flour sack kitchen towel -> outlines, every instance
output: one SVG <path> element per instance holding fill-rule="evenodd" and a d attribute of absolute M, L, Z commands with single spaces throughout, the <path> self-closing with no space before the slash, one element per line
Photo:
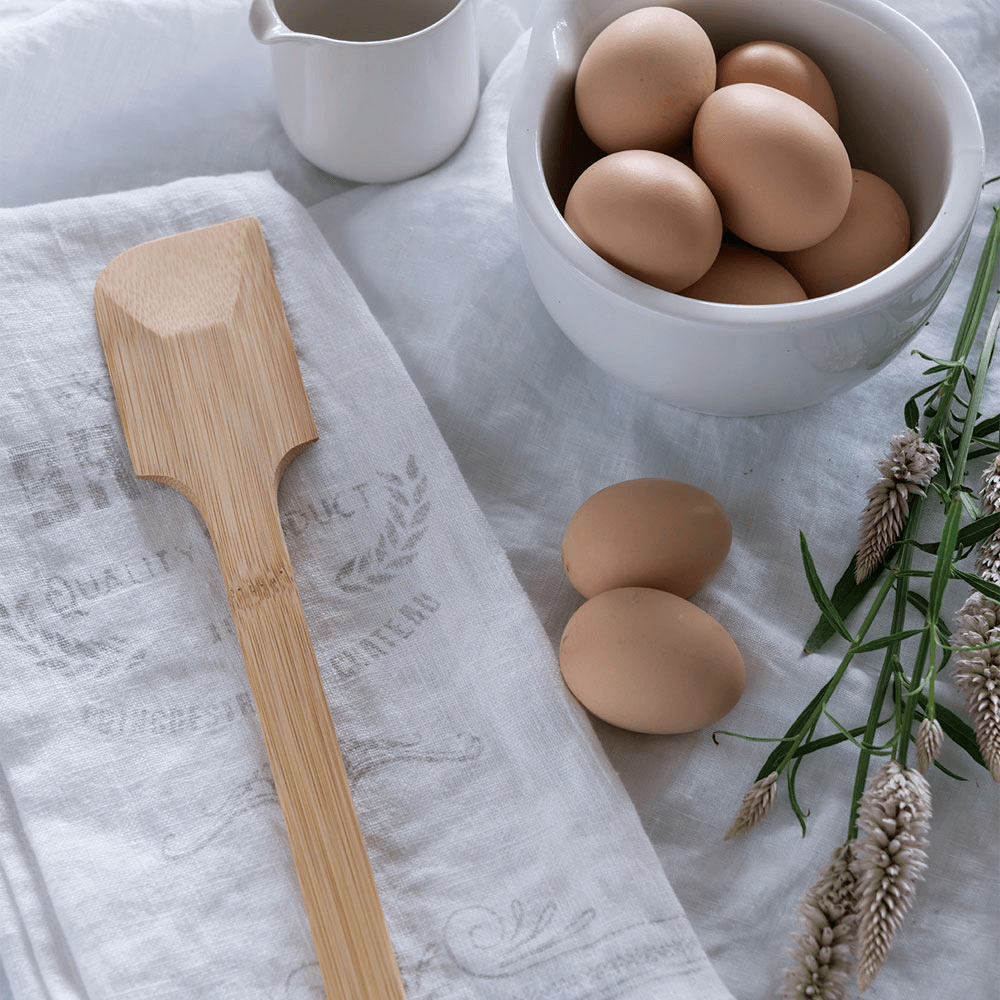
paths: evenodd
<path fill-rule="evenodd" d="M 243 216 L 257 216 L 265 233 L 320 436 L 286 471 L 279 496 L 283 525 L 399 964 L 411 1000 L 598 1000 L 622 997 L 724 1000 L 729 996 L 693 935 L 627 797 L 596 742 L 586 717 L 562 686 L 551 647 L 403 367 L 308 215 L 267 173 L 179 181 L 169 186 L 0 212 L 0 298 L 5 362 L 0 371 L 0 502 L 4 514 L 0 534 L 0 957 L 16 999 L 273 1000 L 321 996 L 320 982 L 281 817 L 214 554 L 195 508 L 169 487 L 134 479 L 92 313 L 93 282 L 113 256 L 146 240 Z"/>

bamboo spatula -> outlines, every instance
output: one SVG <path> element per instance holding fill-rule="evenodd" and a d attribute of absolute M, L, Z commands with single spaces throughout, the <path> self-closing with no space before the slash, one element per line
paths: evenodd
<path fill-rule="evenodd" d="M 210 532 L 226 589 L 291 846 L 328 1000 L 400 1000 L 403 989 L 352 799 L 279 519 L 276 488 L 290 459 L 318 437 L 259 221 L 245 218 L 141 244 L 115 258 L 100 275 L 95 288 L 95 314 L 135 475 L 174 486 L 198 508 Z"/>

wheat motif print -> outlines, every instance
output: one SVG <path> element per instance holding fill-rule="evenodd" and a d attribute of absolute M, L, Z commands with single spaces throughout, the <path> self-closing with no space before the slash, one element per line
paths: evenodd
<path fill-rule="evenodd" d="M 431 508 L 426 496 L 428 487 L 427 475 L 421 472 L 415 457 L 410 454 L 402 474 L 379 472 L 383 487 L 382 494 L 386 504 L 386 517 L 376 539 L 359 555 L 354 556 L 341 566 L 335 574 L 334 583 L 342 591 L 348 593 L 369 593 L 378 587 L 392 581 L 400 570 L 415 560 L 417 547 L 426 530 L 426 524 Z"/>

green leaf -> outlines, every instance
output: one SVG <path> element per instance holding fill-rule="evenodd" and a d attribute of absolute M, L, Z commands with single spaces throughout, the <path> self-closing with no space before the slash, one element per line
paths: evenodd
<path fill-rule="evenodd" d="M 855 581 L 856 559 L 855 555 L 835 586 L 830 598 L 841 619 L 845 620 L 861 603 L 881 577 L 881 572 L 874 572 L 859 584 Z M 824 615 L 818 622 L 805 642 L 804 652 L 811 653 L 818 651 L 831 638 L 838 632 Z"/>
<path fill-rule="evenodd" d="M 934 760 L 932 765 L 947 775 L 952 778 L 959 781 L 967 781 L 968 779 L 952 771 L 936 760 Z"/>
<path fill-rule="evenodd" d="M 977 516 L 976 520 L 962 528 L 958 533 L 957 542 L 960 547 L 972 547 L 993 534 L 1000 529 L 1000 511 L 984 516 Z"/>
<path fill-rule="evenodd" d="M 838 732 L 811 740 L 797 747 L 792 757 L 804 757 L 816 751 L 844 742 L 848 737 Z M 866 725 L 860 725 L 848 731 L 851 736 L 856 737 L 864 734 L 866 730 Z M 892 715 L 876 724 L 876 731 L 894 720 Z"/>
<path fill-rule="evenodd" d="M 786 749 L 786 744 L 793 741 L 807 722 L 809 722 L 816 709 L 826 698 L 834 683 L 832 676 L 820 689 L 817 693 L 791 724 L 779 745 L 774 748 L 757 775 L 755 781 L 763 779 L 773 772 L 782 769 L 789 755 Z"/>
<path fill-rule="evenodd" d="M 955 469 L 954 455 L 952 451 L 946 448 L 940 451 L 941 463 L 941 470 L 948 482 L 953 481 Z M 939 487 L 938 492 L 941 496 L 943 502 L 947 502 L 947 493 Z"/>
<path fill-rule="evenodd" d="M 948 509 L 941 535 L 941 549 L 938 554 L 929 586 L 929 604 L 930 614 L 936 618 L 940 611 L 946 586 L 951 577 L 954 566 L 952 557 L 955 549 L 957 537 L 960 529 L 963 507 L 960 499 L 953 498 Z"/>
<path fill-rule="evenodd" d="M 751 742 L 759 742 L 784 744 L 790 741 L 789 736 L 777 737 L 765 737 L 753 736 L 735 731 L 723 730 L 714 730 L 711 735 L 713 743 L 719 745 L 718 736 L 729 736 Z"/>
<path fill-rule="evenodd" d="M 832 715 L 828 710 L 824 709 L 823 714 L 836 728 L 844 739 L 850 740 L 852 744 L 862 751 L 875 755 L 881 755 L 886 753 L 888 748 L 891 744 L 891 740 L 884 744 L 880 745 L 872 745 L 864 743 L 858 740 L 854 731 L 849 730 Z M 864 727 L 861 727 L 861 733 L 864 734 Z"/>
<path fill-rule="evenodd" d="M 814 564 L 804 533 L 800 532 L 800 546 L 803 563 L 810 591 L 822 614 L 839 634 L 849 642 L 853 642 L 853 637 L 831 599 L 824 588 Z"/>
<path fill-rule="evenodd" d="M 975 436 L 980 439 L 985 439 L 1000 432 L 1000 413 L 984 419 L 977 424 L 974 429 Z"/>
<path fill-rule="evenodd" d="M 948 643 L 951 634 L 951 630 L 946 621 L 939 615 L 933 623 L 938 633 L 938 647 L 944 651 L 943 659 L 937 669 L 939 673 L 947 663 L 951 653 Z M 930 617 L 930 607 L 925 597 L 917 592 L 909 591 L 907 595 L 907 600 L 927 621 Z"/>
<path fill-rule="evenodd" d="M 925 627 L 907 630 L 878 638 L 854 647 L 855 654 L 862 654 L 879 650 L 921 634 L 925 631 Z"/>
<path fill-rule="evenodd" d="M 964 489 L 958 495 L 965 513 L 973 522 L 980 518 L 982 511 L 977 501 L 973 495 Z M 956 547 L 961 547 L 961 530 L 956 537 Z M 965 526 L 970 528 L 970 525 Z"/>
<path fill-rule="evenodd" d="M 929 420 L 932 416 L 935 409 L 934 403 L 935 395 L 943 383 L 939 381 L 930 384 L 919 390 L 913 394 L 908 402 L 914 404 L 924 396 L 930 396 L 924 405 L 924 414 Z M 915 425 L 913 429 L 918 429 Z"/>
<path fill-rule="evenodd" d="M 914 349 L 911 353 L 925 360 L 933 363 L 935 365 L 930 369 L 926 370 L 923 374 L 931 374 L 963 367 L 962 361 L 940 359 L 919 350 Z"/>
<path fill-rule="evenodd" d="M 953 573 L 955 577 L 967 583 L 975 590 L 983 594 L 1000 605 L 1000 587 L 990 581 L 988 581 L 977 575 L 960 569 L 957 567 L 953 567 Z"/>
<path fill-rule="evenodd" d="M 787 778 L 787 791 L 789 803 L 800 824 L 803 838 L 807 832 L 806 818 L 809 814 L 809 810 L 803 810 L 798 801 L 795 789 L 795 780 L 797 775 L 797 771 L 803 758 L 799 757 L 792 764 L 788 771 Z"/>

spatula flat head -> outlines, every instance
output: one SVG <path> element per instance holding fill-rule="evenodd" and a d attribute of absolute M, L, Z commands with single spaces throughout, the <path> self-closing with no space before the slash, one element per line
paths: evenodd
<path fill-rule="evenodd" d="M 262 229 L 256 218 L 244 218 L 140 244 L 113 259 L 99 276 L 95 289 L 95 314 L 128 447 L 137 476 L 168 482 L 198 504 L 218 481 L 265 477 L 276 483 L 289 459 L 317 436 Z"/>

